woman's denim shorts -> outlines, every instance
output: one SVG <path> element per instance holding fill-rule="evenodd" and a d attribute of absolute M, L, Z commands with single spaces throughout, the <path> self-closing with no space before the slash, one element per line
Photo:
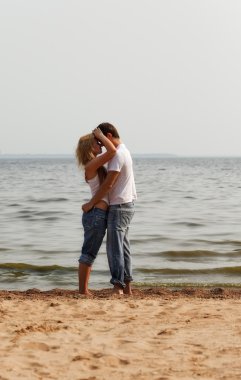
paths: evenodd
<path fill-rule="evenodd" d="M 86 213 L 84 211 L 82 218 L 82 222 L 84 230 L 84 240 L 82 248 L 81 255 L 78 261 L 91 267 L 97 255 L 103 241 L 105 234 L 107 226 L 107 216 L 108 212 L 99 208 L 94 208 Z"/>

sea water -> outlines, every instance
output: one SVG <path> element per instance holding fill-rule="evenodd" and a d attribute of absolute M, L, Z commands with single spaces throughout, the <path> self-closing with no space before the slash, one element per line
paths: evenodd
<path fill-rule="evenodd" d="M 135 214 L 129 231 L 133 261 L 133 272 L 135 284 L 162 284 L 175 286 L 187 284 L 196 285 L 241 285 L 241 178 L 241 158 L 177 157 L 147 156 L 133 156 L 134 171 L 138 196 Z M 55 288 L 78 289 L 77 267 L 83 239 L 81 204 L 89 199 L 90 192 L 82 173 L 77 167 L 73 156 L 58 156 L 40 157 L 34 156 L 14 157 L 0 156 L 0 289 L 14 289 L 25 290 L 31 288 L 37 288 L 44 290 Z M 104 240 L 91 274 L 90 288 L 98 288 L 109 287 L 110 277 Z"/>

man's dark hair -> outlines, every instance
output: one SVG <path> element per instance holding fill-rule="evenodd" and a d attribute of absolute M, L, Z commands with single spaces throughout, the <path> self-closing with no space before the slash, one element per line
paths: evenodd
<path fill-rule="evenodd" d="M 116 138 L 120 138 L 119 134 L 116 128 L 111 124 L 107 122 L 105 122 L 98 125 L 98 127 L 106 137 L 107 133 L 111 133 L 112 135 L 112 137 Z"/>

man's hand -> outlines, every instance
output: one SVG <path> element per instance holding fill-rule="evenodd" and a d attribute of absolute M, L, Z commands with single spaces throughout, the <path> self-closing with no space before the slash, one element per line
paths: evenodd
<path fill-rule="evenodd" d="M 82 205 L 82 210 L 87 213 L 87 212 L 91 210 L 94 206 L 91 202 L 88 202 Z"/>
<path fill-rule="evenodd" d="M 101 128 L 95 128 L 92 132 L 97 140 L 103 141 L 101 140 L 105 137 L 104 135 L 100 129 Z"/>

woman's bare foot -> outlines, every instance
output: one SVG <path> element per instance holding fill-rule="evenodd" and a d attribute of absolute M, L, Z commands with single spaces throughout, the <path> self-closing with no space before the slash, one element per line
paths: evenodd
<path fill-rule="evenodd" d="M 79 291 L 79 294 L 83 295 L 87 297 L 91 297 L 94 295 L 88 290 L 82 290 L 84 291 Z"/>
<path fill-rule="evenodd" d="M 123 295 L 123 289 L 116 285 L 114 285 L 114 288 L 112 290 L 112 294 Z"/>

